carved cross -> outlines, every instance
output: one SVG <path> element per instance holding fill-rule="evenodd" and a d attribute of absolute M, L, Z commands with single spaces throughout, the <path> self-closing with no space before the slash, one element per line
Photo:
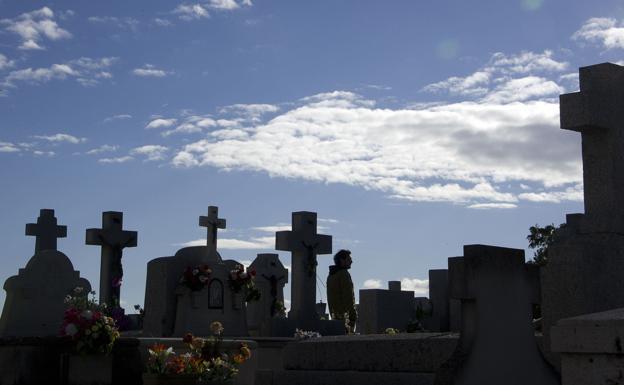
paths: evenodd
<path fill-rule="evenodd" d="M 208 216 L 199 216 L 199 226 L 207 228 L 207 245 L 210 249 L 211 252 L 216 252 L 217 248 L 217 229 L 226 229 L 226 220 L 224 219 L 218 218 L 218 207 L 214 206 L 208 206 Z"/>
<path fill-rule="evenodd" d="M 44 250 L 57 250 L 57 238 L 65 238 L 67 235 L 67 226 L 57 225 L 57 219 L 54 214 L 54 210 L 50 209 L 41 209 L 36 224 L 32 223 L 26 224 L 25 235 L 36 237 L 35 254 Z"/>

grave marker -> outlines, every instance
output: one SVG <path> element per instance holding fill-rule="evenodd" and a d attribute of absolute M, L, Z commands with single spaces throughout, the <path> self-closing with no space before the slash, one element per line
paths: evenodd
<path fill-rule="evenodd" d="M 86 244 L 101 246 L 100 288 L 99 299 L 99 303 L 105 303 L 110 307 L 119 306 L 120 296 L 120 288 L 123 276 L 122 259 L 123 249 L 127 247 L 137 247 L 137 231 L 123 231 L 123 212 L 108 211 L 102 213 L 102 229 L 91 228 L 86 230 Z"/>
<path fill-rule="evenodd" d="M 37 224 L 33 223 L 26 224 L 25 233 L 28 236 L 36 236 L 35 250 L 35 254 L 40 251 L 47 250 L 57 250 L 57 238 L 65 238 L 67 235 L 67 226 L 57 225 L 57 220 L 52 209 L 40 209 L 40 215 L 37 220 Z"/>

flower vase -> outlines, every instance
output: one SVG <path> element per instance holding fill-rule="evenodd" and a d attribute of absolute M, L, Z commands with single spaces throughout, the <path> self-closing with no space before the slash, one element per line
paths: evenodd
<path fill-rule="evenodd" d="M 108 385 L 112 384 L 112 378 L 113 356 L 97 354 L 87 355 L 70 354 L 65 356 L 64 355 L 67 373 L 67 385 Z"/>

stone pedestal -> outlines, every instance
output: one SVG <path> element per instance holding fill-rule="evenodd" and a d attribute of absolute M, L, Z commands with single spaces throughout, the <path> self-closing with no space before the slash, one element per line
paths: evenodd
<path fill-rule="evenodd" d="M 551 328 L 551 350 L 561 354 L 561 365 L 562 385 L 585 385 L 624 384 L 624 308 L 562 319 Z"/>
<path fill-rule="evenodd" d="M 416 313 L 414 291 L 391 290 L 375 289 L 363 289 L 359 291 L 359 299 L 357 331 L 362 334 L 375 334 L 382 333 L 388 328 L 394 328 L 405 332 L 410 321 L 415 319 Z"/>

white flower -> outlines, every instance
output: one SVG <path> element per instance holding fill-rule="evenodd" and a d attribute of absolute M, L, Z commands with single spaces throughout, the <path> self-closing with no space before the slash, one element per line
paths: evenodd
<path fill-rule="evenodd" d="M 78 331 L 78 329 L 76 325 L 72 323 L 69 324 L 65 326 L 65 334 L 70 336 L 74 336 Z"/>
<path fill-rule="evenodd" d="M 202 275 L 200 275 L 199 278 L 198 278 L 201 283 L 205 283 L 208 279 L 206 276 Z"/>
<path fill-rule="evenodd" d="M 91 320 L 93 316 L 92 312 L 89 310 L 83 310 L 85 311 L 81 312 L 80 316 L 88 320 Z"/>
<path fill-rule="evenodd" d="M 66 295 L 64 299 L 64 303 L 66 303 L 66 304 L 70 302 L 72 300 L 72 296 L 70 295 Z"/>
<path fill-rule="evenodd" d="M 73 292 L 76 294 L 81 294 L 83 291 L 84 290 L 83 287 L 78 286 L 73 289 Z"/>
<path fill-rule="evenodd" d="M 199 272 L 200 271 L 196 268 L 192 270 L 192 274 L 195 275 L 197 275 Z"/>

